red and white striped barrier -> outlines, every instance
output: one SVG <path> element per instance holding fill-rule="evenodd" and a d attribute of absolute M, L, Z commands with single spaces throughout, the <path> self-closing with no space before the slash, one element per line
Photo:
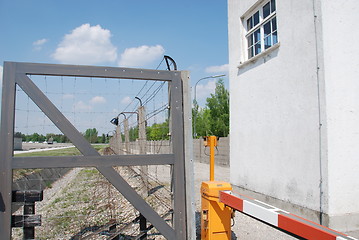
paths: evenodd
<path fill-rule="evenodd" d="M 221 191 L 220 194 L 219 201 L 232 208 L 280 229 L 303 238 L 311 240 L 357 240 L 357 239 L 323 226 L 285 211 L 246 196 L 231 192 L 232 191 Z"/>

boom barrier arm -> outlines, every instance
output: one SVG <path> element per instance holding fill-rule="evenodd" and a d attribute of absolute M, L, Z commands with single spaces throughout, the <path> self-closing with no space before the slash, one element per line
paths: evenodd
<path fill-rule="evenodd" d="M 252 217 L 284 231 L 299 237 L 310 240 L 315 240 L 319 239 L 324 240 L 357 240 L 357 239 L 323 226 L 285 211 L 246 196 L 235 193 L 235 194 L 231 191 L 220 191 L 219 197 L 219 201 L 232 208 Z"/>

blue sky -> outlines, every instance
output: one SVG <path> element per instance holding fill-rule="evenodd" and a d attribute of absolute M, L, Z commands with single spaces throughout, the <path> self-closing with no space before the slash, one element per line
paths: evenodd
<path fill-rule="evenodd" d="M 109 1 L 67 0 L 61 1 L 39 0 L 14 0 L 8 1 L 0 0 L 0 26 L 1 30 L 0 47 L 0 74 L 4 61 L 80 64 L 90 65 L 107 66 L 140 67 L 153 69 L 158 66 L 164 54 L 172 57 L 177 63 L 179 70 L 189 70 L 191 75 L 192 86 L 201 78 L 214 75 L 226 74 L 228 65 L 227 30 L 227 1 L 209 0 L 211 1 L 197 0 L 167 1 L 162 0 L 144 1 Z M 202 81 L 197 87 L 197 97 L 201 105 L 205 103 L 205 99 L 214 88 L 214 81 L 211 79 Z M 224 77 L 225 82 L 228 88 L 228 78 Z"/>

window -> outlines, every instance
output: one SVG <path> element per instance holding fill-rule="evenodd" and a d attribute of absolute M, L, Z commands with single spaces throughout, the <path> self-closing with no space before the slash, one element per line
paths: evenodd
<path fill-rule="evenodd" d="M 275 0 L 271 0 L 266 2 L 258 8 L 245 20 L 245 24 L 247 31 L 246 37 L 247 43 L 247 49 L 248 59 L 253 57 L 267 49 L 272 46 L 278 43 L 277 26 L 276 13 L 276 9 Z"/>

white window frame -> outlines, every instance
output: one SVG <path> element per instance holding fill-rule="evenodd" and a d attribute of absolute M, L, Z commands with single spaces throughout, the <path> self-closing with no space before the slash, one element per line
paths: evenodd
<path fill-rule="evenodd" d="M 277 7 L 275 2 L 275 10 L 268 15 L 267 17 L 263 18 L 264 14 L 263 13 L 263 7 L 268 3 L 271 5 L 271 0 L 262 1 L 256 4 L 250 9 L 246 12 L 242 18 L 242 22 L 245 32 L 243 40 L 244 44 L 244 56 L 245 61 L 250 60 L 263 53 L 270 49 L 279 44 L 278 38 L 278 34 L 277 13 L 276 15 Z M 273 33 L 276 33 L 276 43 L 271 42 L 271 44 L 266 50 L 265 46 L 264 25 L 273 20 L 276 17 L 276 28 L 273 32 L 273 27 L 271 22 L 270 34 L 273 42 Z M 248 28 L 247 21 L 254 16 L 259 11 L 259 21 L 256 25 L 249 29 Z M 253 35 L 257 30 L 260 30 L 260 37 L 259 41 L 255 42 Z M 253 39 L 251 47 L 248 45 L 248 37 L 252 35 Z M 255 45 L 260 41 L 260 51 L 256 53 L 256 49 Z M 252 56 L 250 56 L 249 51 L 250 47 L 252 48 Z"/>

